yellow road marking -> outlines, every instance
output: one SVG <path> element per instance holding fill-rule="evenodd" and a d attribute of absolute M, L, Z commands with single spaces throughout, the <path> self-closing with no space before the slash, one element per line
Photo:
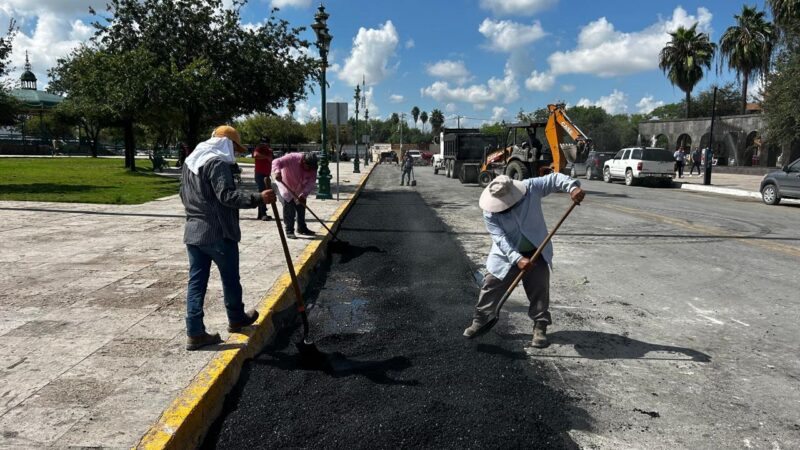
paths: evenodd
<path fill-rule="evenodd" d="M 653 220 L 669 224 L 680 228 L 710 236 L 724 236 L 729 235 L 729 238 L 745 244 L 763 249 L 782 253 L 796 257 L 800 257 L 800 248 L 784 244 L 730 234 L 730 231 L 717 227 L 695 224 L 683 219 L 671 217 L 648 211 L 617 205 L 607 205 L 601 206 L 610 209 L 612 209 L 645 219 Z"/>

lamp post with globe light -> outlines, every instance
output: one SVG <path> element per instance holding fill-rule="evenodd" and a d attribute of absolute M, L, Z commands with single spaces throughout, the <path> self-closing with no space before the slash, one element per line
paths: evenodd
<path fill-rule="evenodd" d="M 331 199 L 330 181 L 331 177 L 330 173 L 327 143 L 326 93 L 326 72 L 328 63 L 327 59 L 332 37 L 329 32 L 326 22 L 329 16 L 324 7 L 321 3 L 315 16 L 315 21 L 311 26 L 315 33 L 317 38 L 316 45 L 319 51 L 321 59 L 320 88 L 321 86 L 321 138 L 322 150 L 319 164 L 318 179 L 318 186 L 317 199 Z"/>
<path fill-rule="evenodd" d="M 355 155 L 353 165 L 353 173 L 360 173 L 359 164 L 360 163 L 359 159 L 358 140 L 358 126 L 359 104 L 361 100 L 361 90 L 358 84 L 355 89 L 355 93 L 354 97 L 355 101 L 355 124 L 354 128 L 355 144 Z"/>

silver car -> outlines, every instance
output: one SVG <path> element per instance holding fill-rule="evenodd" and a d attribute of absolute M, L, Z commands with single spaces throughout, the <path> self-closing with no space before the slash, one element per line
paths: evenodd
<path fill-rule="evenodd" d="M 762 178 L 760 189 L 764 203 L 771 205 L 775 205 L 779 203 L 782 198 L 800 198 L 800 159 L 797 159 L 779 171 L 769 173 Z"/>

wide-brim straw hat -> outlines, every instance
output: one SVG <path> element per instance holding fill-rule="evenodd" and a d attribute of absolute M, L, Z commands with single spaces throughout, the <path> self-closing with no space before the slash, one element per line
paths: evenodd
<path fill-rule="evenodd" d="M 504 211 L 512 207 L 516 204 L 525 196 L 526 190 L 525 184 L 520 181 L 514 180 L 505 175 L 500 175 L 491 181 L 482 193 L 479 202 L 479 206 L 485 211 L 492 213 Z"/>

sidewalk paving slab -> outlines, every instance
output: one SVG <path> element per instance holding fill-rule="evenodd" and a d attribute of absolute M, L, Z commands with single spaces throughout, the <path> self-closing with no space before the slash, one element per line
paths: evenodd
<path fill-rule="evenodd" d="M 140 205 L 106 205 L 0 201 L 0 408 L 0 448 L 81 447 L 130 448 L 137 445 L 162 414 L 209 363 L 232 347 L 247 346 L 247 335 L 228 335 L 219 274 L 212 270 L 205 306 L 205 324 L 210 331 L 217 331 L 229 342 L 206 351 L 185 352 L 185 301 L 188 261 L 182 241 L 184 217 L 181 202 L 177 195 Z M 276 286 L 285 288 L 286 268 L 275 222 L 256 221 L 256 209 L 241 211 L 240 273 L 246 307 L 257 306 Z M 341 164 L 341 201 L 309 199 L 309 206 L 326 221 L 346 206 L 372 167 L 353 175 L 351 164 Z M 295 261 L 308 257 L 309 249 L 320 250 L 325 230 L 308 215 L 309 228 L 322 232 L 317 238 L 292 240 L 288 243 Z M 245 189 L 255 190 L 251 166 L 244 166 Z M 336 177 L 336 166 L 332 163 L 333 181 Z"/>
<path fill-rule="evenodd" d="M 682 190 L 751 198 L 761 200 L 760 185 L 763 175 L 756 175 L 725 173 L 712 173 L 710 185 L 703 185 L 704 179 L 703 175 L 691 177 L 685 174 L 684 178 L 678 179 L 676 178 L 675 182 Z M 800 201 L 791 199 L 784 199 L 781 203 L 800 205 Z"/>

